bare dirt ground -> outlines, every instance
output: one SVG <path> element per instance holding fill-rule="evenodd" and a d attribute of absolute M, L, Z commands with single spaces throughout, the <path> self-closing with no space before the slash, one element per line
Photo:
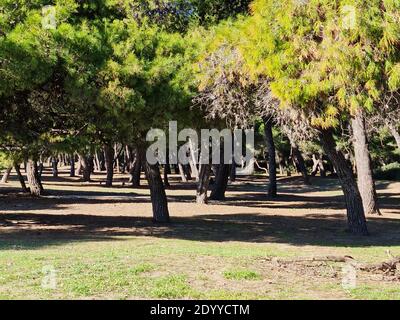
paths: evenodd
<path fill-rule="evenodd" d="M 81 183 L 78 178 L 69 178 L 64 171 L 59 178 L 54 179 L 47 173 L 44 177 L 45 196 L 37 199 L 19 193 L 17 182 L 13 180 L 8 184 L 0 186 L 0 228 L 2 234 L 23 236 L 34 231 L 43 236 L 55 234 L 66 236 L 74 236 L 149 235 L 197 240 L 261 242 L 286 242 L 287 233 L 298 235 L 296 244 L 316 244 L 320 241 L 328 241 L 332 236 L 335 242 L 348 239 L 348 235 L 344 232 L 346 227 L 344 202 L 337 180 L 314 178 L 311 186 L 303 185 L 299 177 L 280 178 L 279 183 L 279 198 L 271 200 L 265 196 L 267 178 L 262 176 L 240 178 L 229 186 L 226 202 L 213 202 L 209 205 L 198 205 L 194 203 L 195 183 L 180 183 L 177 176 L 172 176 L 172 187 L 167 190 L 172 225 L 166 227 L 152 225 L 151 220 L 151 206 L 149 194 L 144 182 L 142 189 L 133 189 L 124 184 L 128 177 L 117 174 L 113 188 L 102 187 L 104 176 L 99 174 L 93 175 L 93 183 Z M 400 244 L 400 234 L 393 234 L 389 231 L 398 228 L 400 220 L 400 183 L 378 182 L 378 190 L 383 217 L 368 216 L 372 236 L 370 240 L 375 244 Z M 317 235 L 323 239 L 314 238 Z"/>
<path fill-rule="evenodd" d="M 267 177 L 261 176 L 240 178 L 229 186 L 226 201 L 200 205 L 194 204 L 195 182 L 181 183 L 176 175 L 170 178 L 171 187 L 167 192 L 172 223 L 166 226 L 154 225 L 151 220 L 151 204 L 147 188 L 134 189 L 126 185 L 127 175 L 117 174 L 113 188 L 106 188 L 100 183 L 105 179 L 103 174 L 94 174 L 92 183 L 81 183 L 78 178 L 69 178 L 66 170 L 61 172 L 59 178 L 52 178 L 47 171 L 44 177 L 45 196 L 35 199 L 19 193 L 17 181 L 13 177 L 8 185 L 0 185 L 0 241 L 6 242 L 5 249 L 9 250 L 14 240 L 17 247 L 21 241 L 30 241 L 35 250 L 48 246 L 59 246 L 73 241 L 104 242 L 133 237 L 152 247 L 157 241 L 181 240 L 192 242 L 196 247 L 180 255 L 179 261 L 172 259 L 162 269 L 152 272 L 149 277 L 162 277 L 172 269 L 189 275 L 189 285 L 203 292 L 208 290 L 225 289 L 252 294 L 257 293 L 256 297 L 264 297 L 260 292 L 274 292 L 285 286 L 293 286 L 292 290 L 282 289 L 286 294 L 301 297 L 315 291 L 315 298 L 349 298 L 342 291 L 331 286 L 340 282 L 340 265 L 328 263 L 309 263 L 278 264 L 270 258 L 276 255 L 286 257 L 333 255 L 337 254 L 352 255 L 365 262 L 383 261 L 387 256 L 386 250 L 394 250 L 394 254 L 400 255 L 400 183 L 388 182 L 378 182 L 378 190 L 383 217 L 368 217 L 371 237 L 355 237 L 346 232 L 346 220 L 342 193 L 335 179 L 314 178 L 311 186 L 304 185 L 299 177 L 280 177 L 279 182 L 279 198 L 272 200 L 265 196 Z M 242 267 L 256 270 L 263 277 L 257 281 L 231 282 L 214 270 L 223 270 L 230 265 L 233 269 L 239 262 Z M 391 291 L 396 277 L 386 277 L 382 274 L 364 274 L 365 285 L 376 285 L 385 280 Z M 206 245 L 219 254 L 214 257 L 214 251 L 205 255 L 194 254 Z M 313 288 L 308 284 L 318 278 L 318 288 Z M 166 244 L 162 242 L 160 251 L 165 249 Z M 174 243 L 178 251 L 183 249 Z M 134 298 L 143 297 L 135 293 Z M 228 257 L 220 260 L 219 255 Z M 400 291 L 395 292 L 400 298 Z M 400 286 L 396 281 L 394 286 Z"/>

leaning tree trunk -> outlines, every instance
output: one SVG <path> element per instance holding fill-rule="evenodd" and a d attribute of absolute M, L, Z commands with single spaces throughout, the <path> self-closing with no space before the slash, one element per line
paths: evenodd
<path fill-rule="evenodd" d="M 199 179 L 196 196 L 196 202 L 199 204 L 206 204 L 208 199 L 207 197 L 207 193 L 208 191 L 211 172 L 211 165 L 209 164 L 202 164 L 200 167 Z"/>
<path fill-rule="evenodd" d="M 132 187 L 136 187 L 134 188 L 140 187 L 140 181 L 142 168 L 145 150 L 141 147 L 137 147 L 136 150 L 135 159 L 130 169 L 130 181 L 129 181 L 132 185 Z"/>
<path fill-rule="evenodd" d="M 368 230 L 361 196 L 355 179 L 352 171 L 344 157 L 343 153 L 337 150 L 335 141 L 331 130 L 321 130 L 320 135 L 321 142 L 327 155 L 330 159 L 338 175 L 345 198 L 349 231 L 354 234 L 363 235 L 368 235 Z"/>
<path fill-rule="evenodd" d="M 146 175 L 148 182 L 150 190 L 153 212 L 153 221 L 156 223 L 165 223 L 169 222 L 169 215 L 167 199 L 165 190 L 163 182 L 161 176 L 158 164 L 154 165 L 151 165 L 146 161 L 145 167 L 146 171 Z"/>
<path fill-rule="evenodd" d="M 273 139 L 272 126 L 273 122 L 272 118 L 264 119 L 264 130 L 268 153 L 268 163 L 269 177 L 268 196 L 272 198 L 277 197 L 277 188 L 276 165 L 276 151 L 275 144 Z"/>
<path fill-rule="evenodd" d="M 213 190 L 212 191 L 210 197 L 211 200 L 225 200 L 225 193 L 227 189 L 230 172 L 230 165 L 228 164 L 220 164 L 219 167 L 216 177 L 216 179 Z"/>
<path fill-rule="evenodd" d="M 364 115 L 362 111 L 359 111 L 352 120 L 352 126 L 354 142 L 353 142 L 356 162 L 358 182 L 358 187 L 362 197 L 365 214 L 380 214 L 380 212 L 377 200 L 377 195 L 375 183 L 373 178 L 372 163 L 368 146 L 368 142 L 366 134 L 365 121 Z"/>
<path fill-rule="evenodd" d="M 388 127 L 391 133 L 395 139 L 396 142 L 399 149 L 400 149 L 400 134 L 396 127 L 397 126 L 390 121 L 388 124 Z"/>
<path fill-rule="evenodd" d="M 12 165 L 10 168 L 9 166 L 3 175 L 2 180 L 1 178 L 1 183 L 3 184 L 8 183 L 8 180 L 10 176 L 12 169 Z"/>
<path fill-rule="evenodd" d="M 21 173 L 20 164 L 15 164 L 14 167 L 17 174 L 17 176 L 21 186 L 23 192 L 25 193 L 29 192 L 26 186 L 24 177 L 23 176 Z"/>
<path fill-rule="evenodd" d="M 299 149 L 296 144 L 292 143 L 292 153 L 294 162 L 300 173 L 301 173 L 305 184 L 310 184 L 310 181 L 305 161 Z"/>
<path fill-rule="evenodd" d="M 106 187 L 112 187 L 113 182 L 114 166 L 114 150 L 112 146 L 108 144 L 107 144 L 105 145 L 104 146 L 104 152 L 106 168 Z"/>
<path fill-rule="evenodd" d="M 28 160 L 27 165 L 27 177 L 30 189 L 30 194 L 36 196 L 40 196 L 43 190 L 40 180 L 38 176 L 38 173 L 36 161 L 30 160 Z"/>
<path fill-rule="evenodd" d="M 185 174 L 183 165 L 180 163 L 178 163 L 179 174 L 180 174 L 182 182 L 187 182 L 188 180 Z"/>

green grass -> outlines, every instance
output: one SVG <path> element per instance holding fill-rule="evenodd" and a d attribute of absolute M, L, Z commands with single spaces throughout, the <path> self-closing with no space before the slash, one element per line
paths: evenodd
<path fill-rule="evenodd" d="M 314 254 L 317 249 L 324 255 L 328 252 L 352 255 L 363 262 L 386 259 L 384 247 L 349 248 L 341 247 L 317 247 L 313 246 L 301 247 L 283 244 L 217 243 L 212 242 L 206 243 L 184 240 L 130 237 L 105 241 L 80 241 L 60 243 L 49 245 L 37 241 L 33 247 L 31 240 L 19 241 L 17 245 L 12 241 L 2 241 L 0 256 L 0 299 L 38 299 L 96 298 L 119 299 L 150 298 L 173 299 L 187 298 L 220 299 L 314 299 L 320 298 L 371 299 L 400 299 L 400 290 L 397 283 L 359 284 L 358 290 L 346 291 L 341 288 L 339 279 L 327 279 L 328 283 L 321 283 L 314 281 L 307 283 L 308 287 L 304 289 L 305 281 L 301 274 L 294 274 L 293 278 L 276 280 L 263 270 L 258 260 L 276 256 L 285 257 Z M 44 276 L 42 270 L 43 266 L 53 266 L 56 271 L 57 285 L 55 290 L 42 288 L 41 284 Z M 267 289 L 259 283 L 265 279 L 270 279 L 272 283 Z M 392 247 L 392 253 L 400 252 L 400 247 Z M 233 281 L 237 284 L 233 287 L 229 284 Z"/>
<path fill-rule="evenodd" d="M 226 279 L 231 280 L 258 280 L 262 279 L 261 275 L 254 271 L 248 270 L 230 270 L 228 271 L 224 271 L 224 273 L 223 274 Z"/>

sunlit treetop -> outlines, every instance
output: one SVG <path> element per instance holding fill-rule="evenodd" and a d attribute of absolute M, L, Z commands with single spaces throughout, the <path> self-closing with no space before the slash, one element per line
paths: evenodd
<path fill-rule="evenodd" d="M 272 92 L 281 102 L 282 106 L 293 106 L 302 108 L 310 115 L 315 126 L 324 128 L 338 125 L 339 121 L 343 114 L 352 113 L 362 107 L 370 111 L 388 90 L 399 90 L 400 3 L 395 0 L 370 0 L 366 1 L 356 0 L 339 1 L 321 0 L 298 1 L 290 0 L 281 1 L 265 0 L 256 0 L 252 5 L 252 16 L 243 27 L 244 35 L 240 46 L 253 76 L 266 76 L 272 79 L 271 86 Z"/>

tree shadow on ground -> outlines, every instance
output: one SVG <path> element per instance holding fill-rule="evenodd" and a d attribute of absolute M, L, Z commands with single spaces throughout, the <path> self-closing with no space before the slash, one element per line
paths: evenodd
<path fill-rule="evenodd" d="M 370 237 L 360 237 L 349 234 L 345 231 L 346 224 L 343 215 L 329 215 L 317 214 L 302 216 L 284 216 L 249 214 L 227 214 L 221 215 L 209 214 L 192 217 L 185 217 L 173 218 L 171 224 L 165 225 L 157 225 L 152 223 L 151 219 L 142 217 L 127 217 L 84 215 L 10 214 L 1 214 L 0 219 L 0 250 L 15 249 L 15 245 L 23 242 L 23 246 L 34 249 L 44 246 L 54 245 L 77 241 L 110 241 L 127 237 L 150 237 L 208 242 L 221 242 L 282 243 L 300 246 L 310 245 L 321 246 L 340 246 L 357 247 L 380 246 L 400 246 L 400 221 L 395 219 L 375 218 L 369 221 Z"/>

